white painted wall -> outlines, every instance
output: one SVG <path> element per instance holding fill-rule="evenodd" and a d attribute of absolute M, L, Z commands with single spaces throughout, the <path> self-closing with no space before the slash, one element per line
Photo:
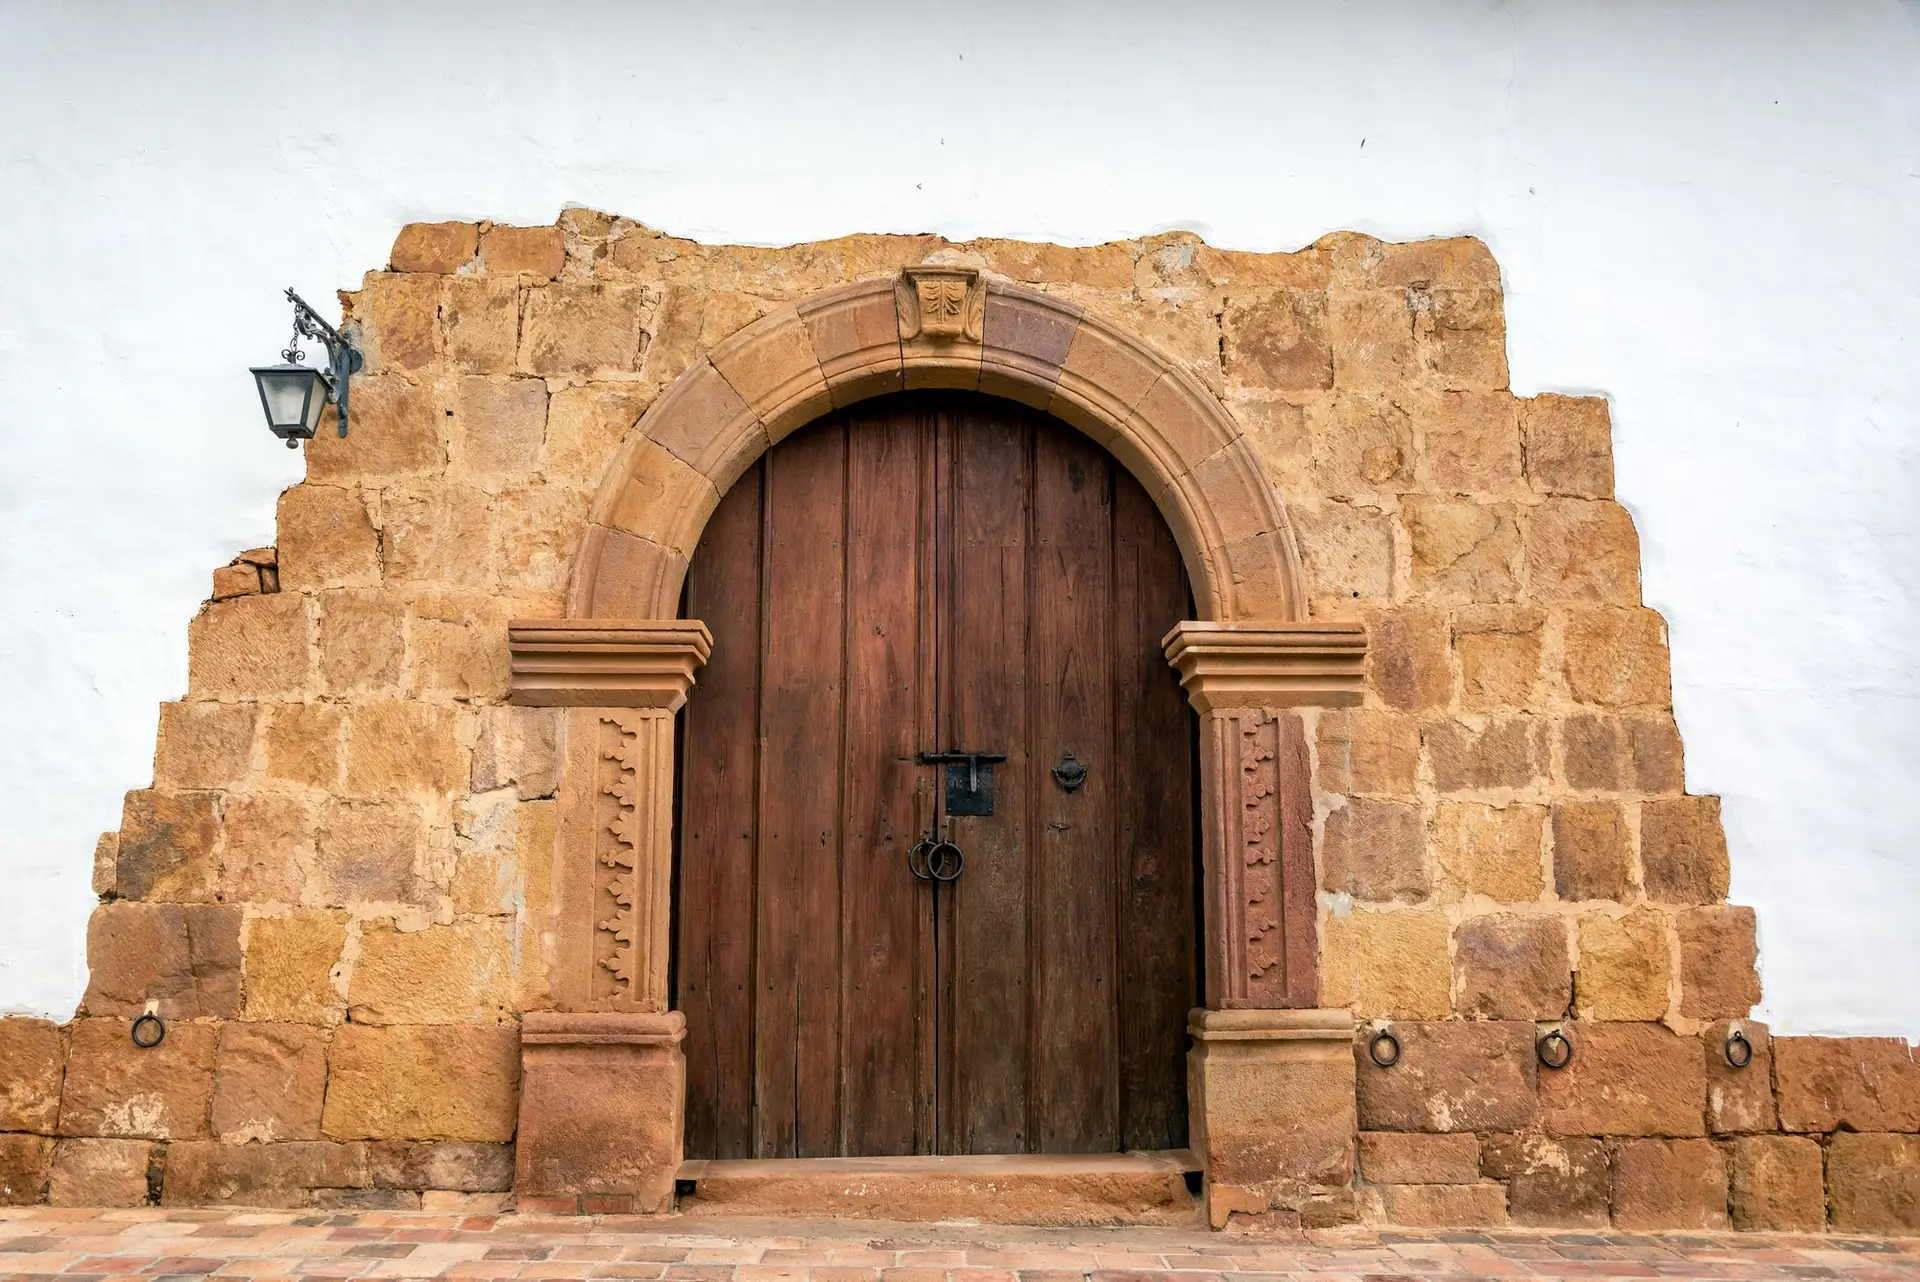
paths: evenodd
<path fill-rule="evenodd" d="M 82 989 L 93 837 L 117 825 L 121 792 L 148 781 L 157 703 L 184 690 L 186 626 L 217 563 L 272 538 L 273 498 L 301 469 L 264 431 L 246 368 L 283 345 L 289 282 L 318 303 L 381 262 L 400 223 L 449 217 L 548 223 L 565 203 L 589 204 L 697 238 L 779 244 L 864 230 L 1094 242 L 1181 225 L 1230 248 L 1294 249 L 1338 227 L 1399 239 L 1472 232 L 1490 243 L 1505 272 L 1514 389 L 1601 392 L 1613 398 L 1620 491 L 1643 535 L 1646 600 L 1669 618 L 1690 789 L 1724 795 L 1737 901 L 1759 908 L 1767 1016 L 1783 1031 L 1920 1035 L 1920 547 L 1920 6 L 1913 0 L 1640 4 L 1515 3 L 946 5 L 924 20 L 884 2 L 832 11 L 794 4 L 337 4 L 288 15 L 256 5 L 49 4 L 0 0 L 0 839 L 0 1009 L 69 1015 Z"/>

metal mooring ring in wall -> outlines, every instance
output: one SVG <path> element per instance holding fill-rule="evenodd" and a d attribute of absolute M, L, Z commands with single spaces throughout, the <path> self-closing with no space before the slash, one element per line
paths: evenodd
<path fill-rule="evenodd" d="M 1368 1048 L 1369 1057 L 1376 1066 L 1383 1068 L 1391 1068 L 1399 1062 L 1402 1052 L 1401 1042 L 1391 1031 L 1381 1030 L 1369 1041 Z"/>
<path fill-rule="evenodd" d="M 166 1034 L 165 1025 L 157 1015 L 150 1012 L 141 1015 L 133 1021 L 130 1031 L 131 1039 L 135 1045 L 143 1049 L 151 1049 L 157 1046 L 163 1041 Z"/>
<path fill-rule="evenodd" d="M 1555 1030 L 1547 1033 L 1538 1039 L 1536 1047 L 1538 1057 L 1542 1065 L 1552 1069 L 1563 1069 L 1570 1063 L 1574 1054 L 1573 1045 L 1563 1032 Z"/>
<path fill-rule="evenodd" d="M 1753 1057 L 1753 1047 L 1750 1041 L 1739 1031 L 1735 1029 L 1725 1041 L 1724 1054 L 1729 1065 L 1736 1069 L 1743 1069 L 1749 1066 Z"/>

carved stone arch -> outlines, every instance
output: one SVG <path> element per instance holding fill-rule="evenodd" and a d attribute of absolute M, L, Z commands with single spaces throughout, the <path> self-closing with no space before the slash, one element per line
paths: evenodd
<path fill-rule="evenodd" d="M 1229 625 L 1254 620 L 1300 622 L 1307 616 L 1301 559 L 1282 503 L 1239 425 L 1203 384 L 1142 341 L 1061 299 L 952 267 L 908 267 L 899 280 L 870 280 L 827 291 L 747 325 L 682 374 L 644 416 L 605 473 L 574 568 L 568 613 L 581 618 L 665 619 L 674 616 L 688 560 L 722 493 L 773 444 L 829 410 L 891 391 L 932 387 L 977 390 L 1050 412 L 1113 452 L 1156 500 L 1183 553 L 1201 619 Z"/>

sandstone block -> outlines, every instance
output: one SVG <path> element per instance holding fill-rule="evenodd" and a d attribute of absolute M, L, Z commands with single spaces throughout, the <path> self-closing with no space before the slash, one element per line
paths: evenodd
<path fill-rule="evenodd" d="M 1506 391 L 1509 381 L 1502 295 L 1498 289 L 1450 290 L 1419 287 L 1418 282 L 1407 290 L 1413 313 L 1420 364 L 1440 386 L 1451 390 Z"/>
<path fill-rule="evenodd" d="M 308 483 L 293 487 L 280 494 L 277 519 L 280 580 L 285 591 L 310 591 L 326 588 L 372 585 L 378 581 L 378 538 L 362 494 L 354 489 Z"/>
<path fill-rule="evenodd" d="M 174 793 L 144 790 L 127 793 L 124 805 L 115 872 L 115 888 L 123 898 L 175 902 L 197 902 L 211 899 L 218 884 L 219 865 L 216 848 L 219 832 L 215 793 Z"/>
<path fill-rule="evenodd" d="M 560 718 L 559 709 L 506 706 L 482 709 L 479 738 L 472 761 L 472 787 L 477 793 L 512 786 L 521 800 L 553 796 L 557 785 L 557 741 Z"/>
<path fill-rule="evenodd" d="M 206 702 L 162 703 L 154 767 L 154 786 L 164 790 L 193 790 L 231 788 L 245 779 L 250 770 L 257 711 L 253 705 Z"/>
<path fill-rule="evenodd" d="M 474 1192 L 506 1192 L 512 1188 L 515 1152 L 511 1144 L 460 1142 L 375 1141 L 367 1145 L 374 1188 Z"/>
<path fill-rule="evenodd" d="M 169 1023 L 164 1041 L 150 1050 L 134 1046 L 130 1036 L 130 1020 L 82 1018 L 72 1024 L 68 1074 L 61 1104 L 59 1129 L 62 1136 L 164 1139 L 190 1139 L 206 1135 L 217 1030 L 212 1024 Z"/>
<path fill-rule="evenodd" d="M 324 692 L 337 696 L 390 692 L 397 686 L 403 650 L 401 623 L 404 607 L 382 594 L 370 592 L 330 592 L 321 595 L 319 629 L 320 675 Z"/>
<path fill-rule="evenodd" d="M 1647 1139 L 1624 1143 L 1614 1155 L 1612 1192 L 1614 1224 L 1625 1229 L 1723 1229 L 1729 1227 L 1727 1162 L 1719 1146 L 1705 1139 Z"/>
<path fill-rule="evenodd" d="M 1405 289 L 1370 289 L 1353 293 L 1336 292 L 1330 300 L 1329 315 L 1335 387 L 1342 390 L 1395 389 L 1405 388 L 1420 372 L 1409 305 Z"/>
<path fill-rule="evenodd" d="M 1564 784 L 1576 790 L 1633 791 L 1648 794 L 1679 793 L 1683 791 L 1683 759 L 1677 728 L 1669 711 L 1617 715 L 1576 713 L 1558 724 Z"/>
<path fill-rule="evenodd" d="M 1505 492 L 1517 486 L 1521 475 L 1521 452 L 1516 399 L 1506 392 L 1446 392 L 1416 417 L 1422 443 L 1418 474 L 1423 485 L 1437 494 L 1456 495 Z"/>
<path fill-rule="evenodd" d="M 1305 422 L 1310 438 L 1313 489 L 1333 499 L 1349 499 L 1384 493 L 1401 493 L 1412 486 L 1414 474 L 1414 438 L 1412 417 L 1388 395 L 1343 393 L 1313 403 Z"/>
<path fill-rule="evenodd" d="M 324 811 L 317 849 L 313 881 L 315 892 L 327 907 L 345 907 L 366 902 L 387 903 L 412 903 L 424 893 L 414 869 L 424 836 L 421 812 L 409 801 L 371 803 L 334 802 Z"/>
<path fill-rule="evenodd" d="M 1384 1213 L 1389 1224 L 1409 1227 L 1487 1227 L 1504 1225 L 1507 1220 L 1506 1189 L 1498 1183 L 1471 1184 L 1389 1184 L 1381 1188 Z"/>
<path fill-rule="evenodd" d="M 1482 504 L 1470 501 L 1409 495 L 1402 503 L 1400 518 L 1406 532 L 1411 556 L 1411 590 L 1415 596 L 1439 604 L 1501 603 L 1516 600 L 1519 590 L 1520 532 L 1511 504 Z"/>
<path fill-rule="evenodd" d="M 1535 600 L 1602 602 L 1622 606 L 1637 606 L 1640 600 L 1639 546 L 1632 520 L 1624 508 L 1613 502 L 1550 497 L 1527 511 L 1525 538 L 1528 594 Z"/>
<path fill-rule="evenodd" d="M 0 1131 L 52 1132 L 56 1128 L 65 1058 L 58 1027 L 48 1020 L 23 1017 L 0 1018 Z"/>
<path fill-rule="evenodd" d="M 1563 673 L 1569 690 L 1576 702 L 1609 706 L 1645 705 L 1664 709 L 1671 705 L 1665 620 L 1655 611 L 1585 608 L 1568 612 L 1562 621 Z"/>
<path fill-rule="evenodd" d="M 528 290 L 521 328 L 519 363 L 521 370 L 538 375 L 584 374 L 637 370 L 643 345 L 643 327 L 658 301 L 658 294 L 640 285 L 613 281 L 576 284 L 556 283 Z"/>
<path fill-rule="evenodd" d="M 350 297 L 349 317 L 360 324 L 359 346 L 369 375 L 425 370 L 433 363 L 439 347 L 442 281 L 427 275 L 368 273 L 360 291 Z"/>
<path fill-rule="evenodd" d="M 1609 1220 L 1610 1165 L 1605 1143 L 1591 1139 L 1555 1139 L 1534 1132 L 1486 1136 L 1481 1146 L 1481 1169 L 1486 1176 L 1506 1182 L 1509 1218 L 1515 1225 L 1565 1227 L 1606 1227 Z"/>
<path fill-rule="evenodd" d="M 516 369 L 522 286 L 514 276 L 457 276 L 446 281 L 441 306 L 441 319 L 447 360 L 461 370 L 477 373 L 508 374 Z"/>
<path fill-rule="evenodd" d="M 617 383 L 568 387 L 552 393 L 549 405 L 546 448 L 548 476 L 588 484 L 596 483 L 616 450 L 650 405 L 656 389 L 646 384 Z"/>
<path fill-rule="evenodd" d="M 1451 1006 L 1451 967 L 1448 952 L 1448 926 L 1443 913 L 1426 911 L 1382 912 L 1358 911 L 1329 920 L 1329 933 L 1344 937 L 1328 946 L 1329 958 L 1342 951 L 1351 964 L 1351 996 L 1343 998 L 1363 1017 L 1435 1018 L 1447 1014 Z"/>
<path fill-rule="evenodd" d="M 1426 863 L 1426 839 L 1419 805 L 1365 798 L 1352 798 L 1327 816 L 1322 854 L 1323 890 L 1347 892 L 1359 900 L 1380 902 L 1396 900 L 1416 902 L 1427 897 L 1430 887 Z"/>
<path fill-rule="evenodd" d="M 499 1025 L 465 1025 L 362 1027 L 349 1024 L 338 1029 L 329 1051 L 329 1078 L 324 1117 L 324 1131 L 335 1138 L 476 1140 L 500 1142 L 514 1138 L 520 1065 L 518 1029 Z"/>
<path fill-rule="evenodd" d="M 1732 1223 L 1740 1231 L 1818 1233 L 1826 1228 L 1823 1153 L 1814 1140 L 1772 1135 L 1743 1136 L 1733 1142 Z"/>
<path fill-rule="evenodd" d="M 1229 298 L 1222 318 L 1223 354 L 1227 379 L 1232 383 L 1285 392 L 1314 392 L 1333 387 L 1333 360 L 1328 331 L 1327 301 L 1325 293 L 1281 288 Z"/>
<path fill-rule="evenodd" d="M 1684 910 L 1675 919 L 1680 946 L 1681 1014 L 1687 1018 L 1704 1019 L 1745 1016 L 1760 999 L 1754 911 L 1748 907 L 1718 906 Z"/>
<path fill-rule="evenodd" d="M 243 1018 L 250 1020 L 321 1024 L 337 1020 L 343 1004 L 332 986 L 331 971 L 341 957 L 346 941 L 346 916 L 341 913 L 304 913 L 283 917 L 259 917 L 248 924 L 244 976 Z"/>
<path fill-rule="evenodd" d="M 1473 1134 L 1457 1133 L 1362 1132 L 1359 1136 L 1359 1164 L 1362 1177 L 1372 1184 L 1473 1184 L 1479 1181 L 1479 1143 Z"/>
<path fill-rule="evenodd" d="M 261 592 L 263 587 L 260 571 L 257 567 L 245 564 L 232 564 L 213 569 L 210 600 L 219 601 Z"/>
<path fill-rule="evenodd" d="M 684 1019 L 677 1011 L 661 1015 L 575 1016 L 534 1013 L 527 1016 L 526 1076 L 516 1147 L 515 1190 L 523 1206 L 530 1197 L 610 1196 L 642 1212 L 670 1207 L 675 1173 L 681 1160 L 686 1068 L 678 1043 L 684 1035 Z"/>
<path fill-rule="evenodd" d="M 1363 1131 L 1459 1132 L 1525 1130 L 1536 1114 L 1536 1063 L 1531 1026 L 1523 1023 L 1444 1020 L 1437 1022 L 1399 1022 L 1391 1028 L 1402 1044 L 1402 1058 L 1396 1067 L 1381 1070 L 1367 1056 L 1368 1029 L 1362 1029 L 1356 1045 L 1359 1121 Z"/>
<path fill-rule="evenodd" d="M 1665 916 L 1644 909 L 1621 916 L 1590 914 L 1581 919 L 1578 935 L 1579 957 L 1576 980 L 1580 1013 L 1584 1019 L 1657 1021 L 1667 1015 L 1672 962 Z"/>
<path fill-rule="evenodd" d="M 1417 721 L 1402 714 L 1360 709 L 1327 709 L 1320 714 L 1317 730 L 1317 780 L 1321 791 L 1344 794 L 1409 795 L 1415 790 L 1420 744 Z"/>
<path fill-rule="evenodd" d="M 390 266 L 396 272 L 453 273 L 473 259 L 479 235 L 476 224 L 456 222 L 406 224 L 398 234 L 390 255 Z"/>
<path fill-rule="evenodd" d="M 221 867 L 221 898 L 229 903 L 292 904 L 302 901 L 307 873 L 314 859 L 317 806 L 309 798 L 282 794 L 266 794 L 229 800 L 225 806 L 224 842 Z"/>
<path fill-rule="evenodd" d="M 1460 667 L 1460 707 L 1472 711 L 1524 708 L 1535 703 L 1535 690 L 1540 678 L 1545 615 L 1539 610 L 1521 607 L 1472 607 L 1456 612 L 1452 625 L 1452 646 Z"/>
<path fill-rule="evenodd" d="M 324 428 L 306 446 L 309 482 L 380 481 L 404 475 L 437 472 L 447 463 L 440 412 L 431 385 L 397 377 L 355 377 L 352 394 L 352 435 L 341 439 Z"/>
<path fill-rule="evenodd" d="M 53 1141 L 41 1136 L 22 1134 L 0 1134 L 0 1205 L 33 1205 L 43 1201 L 47 1188 Z"/>
<path fill-rule="evenodd" d="M 1330 497 L 1353 497 L 1352 487 L 1337 487 L 1313 481 L 1314 445 L 1308 426 L 1308 408 L 1324 408 L 1326 402 L 1317 400 L 1308 407 L 1266 397 L 1236 396 L 1227 401 L 1229 412 L 1241 426 L 1271 485 L 1283 495 L 1325 494 Z"/>
<path fill-rule="evenodd" d="M 347 791 L 355 797 L 385 797 L 411 793 L 446 794 L 463 786 L 470 777 L 470 765 L 456 737 L 454 712 L 447 708 L 412 702 L 394 701 L 360 705 L 353 710 L 347 721 Z"/>
<path fill-rule="evenodd" d="M 88 1015 L 136 1017 L 154 1000 L 163 1019 L 232 1018 L 238 1013 L 240 992 L 240 945 L 241 909 L 231 905 L 152 904 L 121 900 L 96 907 L 88 925 L 89 984 L 82 1006 Z"/>
<path fill-rule="evenodd" d="M 1289 510 L 1306 568 L 1310 594 L 1316 599 L 1383 599 L 1391 596 L 1394 559 L 1391 520 L 1381 509 L 1339 501 L 1312 507 L 1296 506 Z"/>
<path fill-rule="evenodd" d="M 1834 1136 L 1827 1155 L 1828 1190 L 1833 1228 L 1837 1231 L 1910 1235 L 1920 1228 L 1920 1134 L 1841 1133 Z"/>
<path fill-rule="evenodd" d="M 505 699 L 510 688 L 510 664 L 506 644 L 505 602 L 489 602 L 476 599 L 460 620 L 443 617 L 448 611 L 430 599 L 409 612 L 409 645 L 402 677 L 402 691 L 413 698 L 490 702 Z"/>
<path fill-rule="evenodd" d="M 67 1207 L 128 1207 L 146 1205 L 149 1199 L 149 1168 L 157 1148 L 151 1141 L 138 1139 L 66 1139 L 57 1142 L 53 1151 L 47 1197 L 49 1205 Z"/>
<path fill-rule="evenodd" d="M 343 752 L 343 717 L 339 708 L 329 703 L 277 704 L 272 710 L 264 736 L 267 774 L 270 779 L 328 791 L 338 790 Z"/>
<path fill-rule="evenodd" d="M 383 576 L 392 583 L 416 583 L 477 589 L 487 587 L 489 563 L 482 551 L 492 545 L 494 521 L 490 495 L 475 488 L 451 483 L 424 494 L 390 493 L 384 502 L 382 533 Z"/>
<path fill-rule="evenodd" d="M 1553 864 L 1556 896 L 1570 902 L 1593 900 L 1625 901 L 1629 888 L 1630 859 L 1629 838 L 1623 808 L 1615 801 L 1571 801 L 1554 804 L 1552 811 Z"/>
<path fill-rule="evenodd" d="M 1452 675 L 1447 659 L 1447 635 L 1444 615 L 1428 611 L 1404 610 L 1371 617 L 1368 622 L 1369 644 L 1367 659 L 1367 684 L 1391 708 L 1414 712 L 1446 706 L 1451 696 Z"/>
<path fill-rule="evenodd" d="M 1546 762 L 1543 728 L 1535 719 L 1525 716 L 1486 717 L 1479 728 L 1462 721 L 1448 719 L 1427 725 L 1423 738 L 1436 788 L 1443 792 L 1526 788 L 1544 776 Z"/>
<path fill-rule="evenodd" d="M 215 1079 L 211 1107 L 211 1127 L 217 1138 L 229 1143 L 318 1139 L 326 1080 L 327 1030 L 305 1024 L 234 1023 L 222 1025 L 215 1062 Z"/>
<path fill-rule="evenodd" d="M 1455 931 L 1456 1011 L 1466 1017 L 1505 1020 L 1539 1020 L 1557 1018 L 1567 1008 L 1570 968 L 1565 925 L 1558 917 L 1503 914 L 1464 921 Z"/>
<path fill-rule="evenodd" d="M 584 491 L 561 485 L 540 482 L 507 487 L 499 502 L 493 529 L 496 542 L 491 553 L 501 595 L 563 602 L 577 554 L 587 530 L 592 497 Z"/>
<path fill-rule="evenodd" d="M 1660 902 L 1684 904 L 1718 904 L 1726 898 L 1730 877 L 1727 850 L 1719 812 L 1719 798 L 1706 795 L 1646 801 L 1641 807 L 1640 854 L 1647 897 Z"/>
<path fill-rule="evenodd" d="M 559 227 L 520 227 L 494 226 L 481 233 L 479 240 L 480 262 L 488 273 L 501 274 L 521 273 L 549 280 L 557 278 L 564 268 L 564 243 Z"/>
<path fill-rule="evenodd" d="M 349 992 L 349 1018 L 356 1024 L 434 1024 L 507 1019 L 512 1013 L 515 973 L 510 921 L 500 918 L 459 921 L 409 932 L 370 924 L 364 929 Z"/>
<path fill-rule="evenodd" d="M 205 606 L 189 625 L 189 690 L 204 699 L 254 699 L 301 696 L 309 683 L 309 624 L 304 597 L 291 592 L 238 598 Z"/>
<path fill-rule="evenodd" d="M 1707 1130 L 1714 1134 L 1770 1132 L 1780 1129 L 1772 1084 L 1772 1041 L 1768 1027 L 1745 1019 L 1719 1022 L 1709 1027 L 1702 1037 L 1707 1089 Z M 1729 1034 L 1737 1027 L 1748 1040 L 1752 1058 L 1745 1068 L 1734 1068 L 1725 1056 Z"/>
<path fill-rule="evenodd" d="M 1555 1136 L 1698 1136 L 1704 1134 L 1705 1078 L 1696 1040 L 1678 1037 L 1660 1025 L 1632 1023 L 1580 1023 L 1566 1029 L 1576 1053 L 1566 1069 L 1540 1071 L 1541 1116 L 1548 1133 Z"/>
<path fill-rule="evenodd" d="M 1613 498 L 1613 467 L 1608 402 L 1602 397 L 1570 397 L 1544 393 L 1521 401 L 1521 424 L 1526 446 L 1527 477 L 1534 490 L 1543 493 L 1593 499 Z"/>
<path fill-rule="evenodd" d="M 1920 1131 L 1920 1068 L 1905 1041 L 1889 1038 L 1780 1037 L 1772 1040 L 1773 1070 L 1782 1129 L 1790 1132 L 1875 1131 Z"/>
<path fill-rule="evenodd" d="M 161 1200 L 165 1206 L 216 1206 L 301 1207 L 315 1204 L 317 1189 L 363 1188 L 369 1183 L 368 1165 L 364 1145 L 306 1141 L 266 1144 L 233 1144 L 216 1141 L 176 1143 L 168 1147 Z"/>
<path fill-rule="evenodd" d="M 1627 737 L 1629 765 L 1627 774 L 1628 786 L 1646 794 L 1679 793 L 1684 791 L 1683 754 L 1676 723 L 1670 712 L 1627 714 L 1620 719 Z"/>
<path fill-rule="evenodd" d="M 104 832 L 97 838 L 93 856 L 90 886 L 95 895 L 117 894 L 117 865 L 119 850 L 119 832 Z"/>
<path fill-rule="evenodd" d="M 1470 803 L 1441 802 L 1435 810 L 1430 837 L 1443 897 L 1455 899 L 1479 894 L 1503 903 L 1524 903 L 1538 901 L 1543 891 L 1542 858 L 1542 833 L 1546 812 L 1544 807 L 1518 804 L 1496 807 Z"/>
<path fill-rule="evenodd" d="M 460 379 L 453 425 L 453 455 L 456 467 L 465 478 L 487 490 L 497 491 L 504 475 L 535 472 L 540 465 L 548 412 L 548 395 L 545 383 L 538 379 L 521 378 L 505 379 L 471 376 Z"/>

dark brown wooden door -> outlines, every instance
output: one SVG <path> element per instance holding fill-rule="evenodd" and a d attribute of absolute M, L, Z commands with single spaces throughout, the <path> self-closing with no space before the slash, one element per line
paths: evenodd
<path fill-rule="evenodd" d="M 713 629 L 714 650 L 683 716 L 674 984 L 688 1023 L 687 1156 L 716 1158 L 961 1153 L 1089 1152 L 1178 1147 L 1186 1144 L 1185 1017 L 1198 998 L 1193 721 L 1159 641 L 1191 608 L 1189 585 L 1170 533 L 1141 486 L 1094 443 L 1048 417 L 1006 402 L 958 393 L 907 393 L 844 410 L 779 444 L 725 496 L 691 562 L 685 610 Z M 942 816 L 943 770 L 919 754 L 954 750 L 997 753 L 992 816 Z M 954 841 L 965 868 L 951 884 L 919 879 L 908 866 L 911 847 L 931 834 Z M 1054 774 L 1070 757 L 1086 774 L 1071 791 Z"/>

